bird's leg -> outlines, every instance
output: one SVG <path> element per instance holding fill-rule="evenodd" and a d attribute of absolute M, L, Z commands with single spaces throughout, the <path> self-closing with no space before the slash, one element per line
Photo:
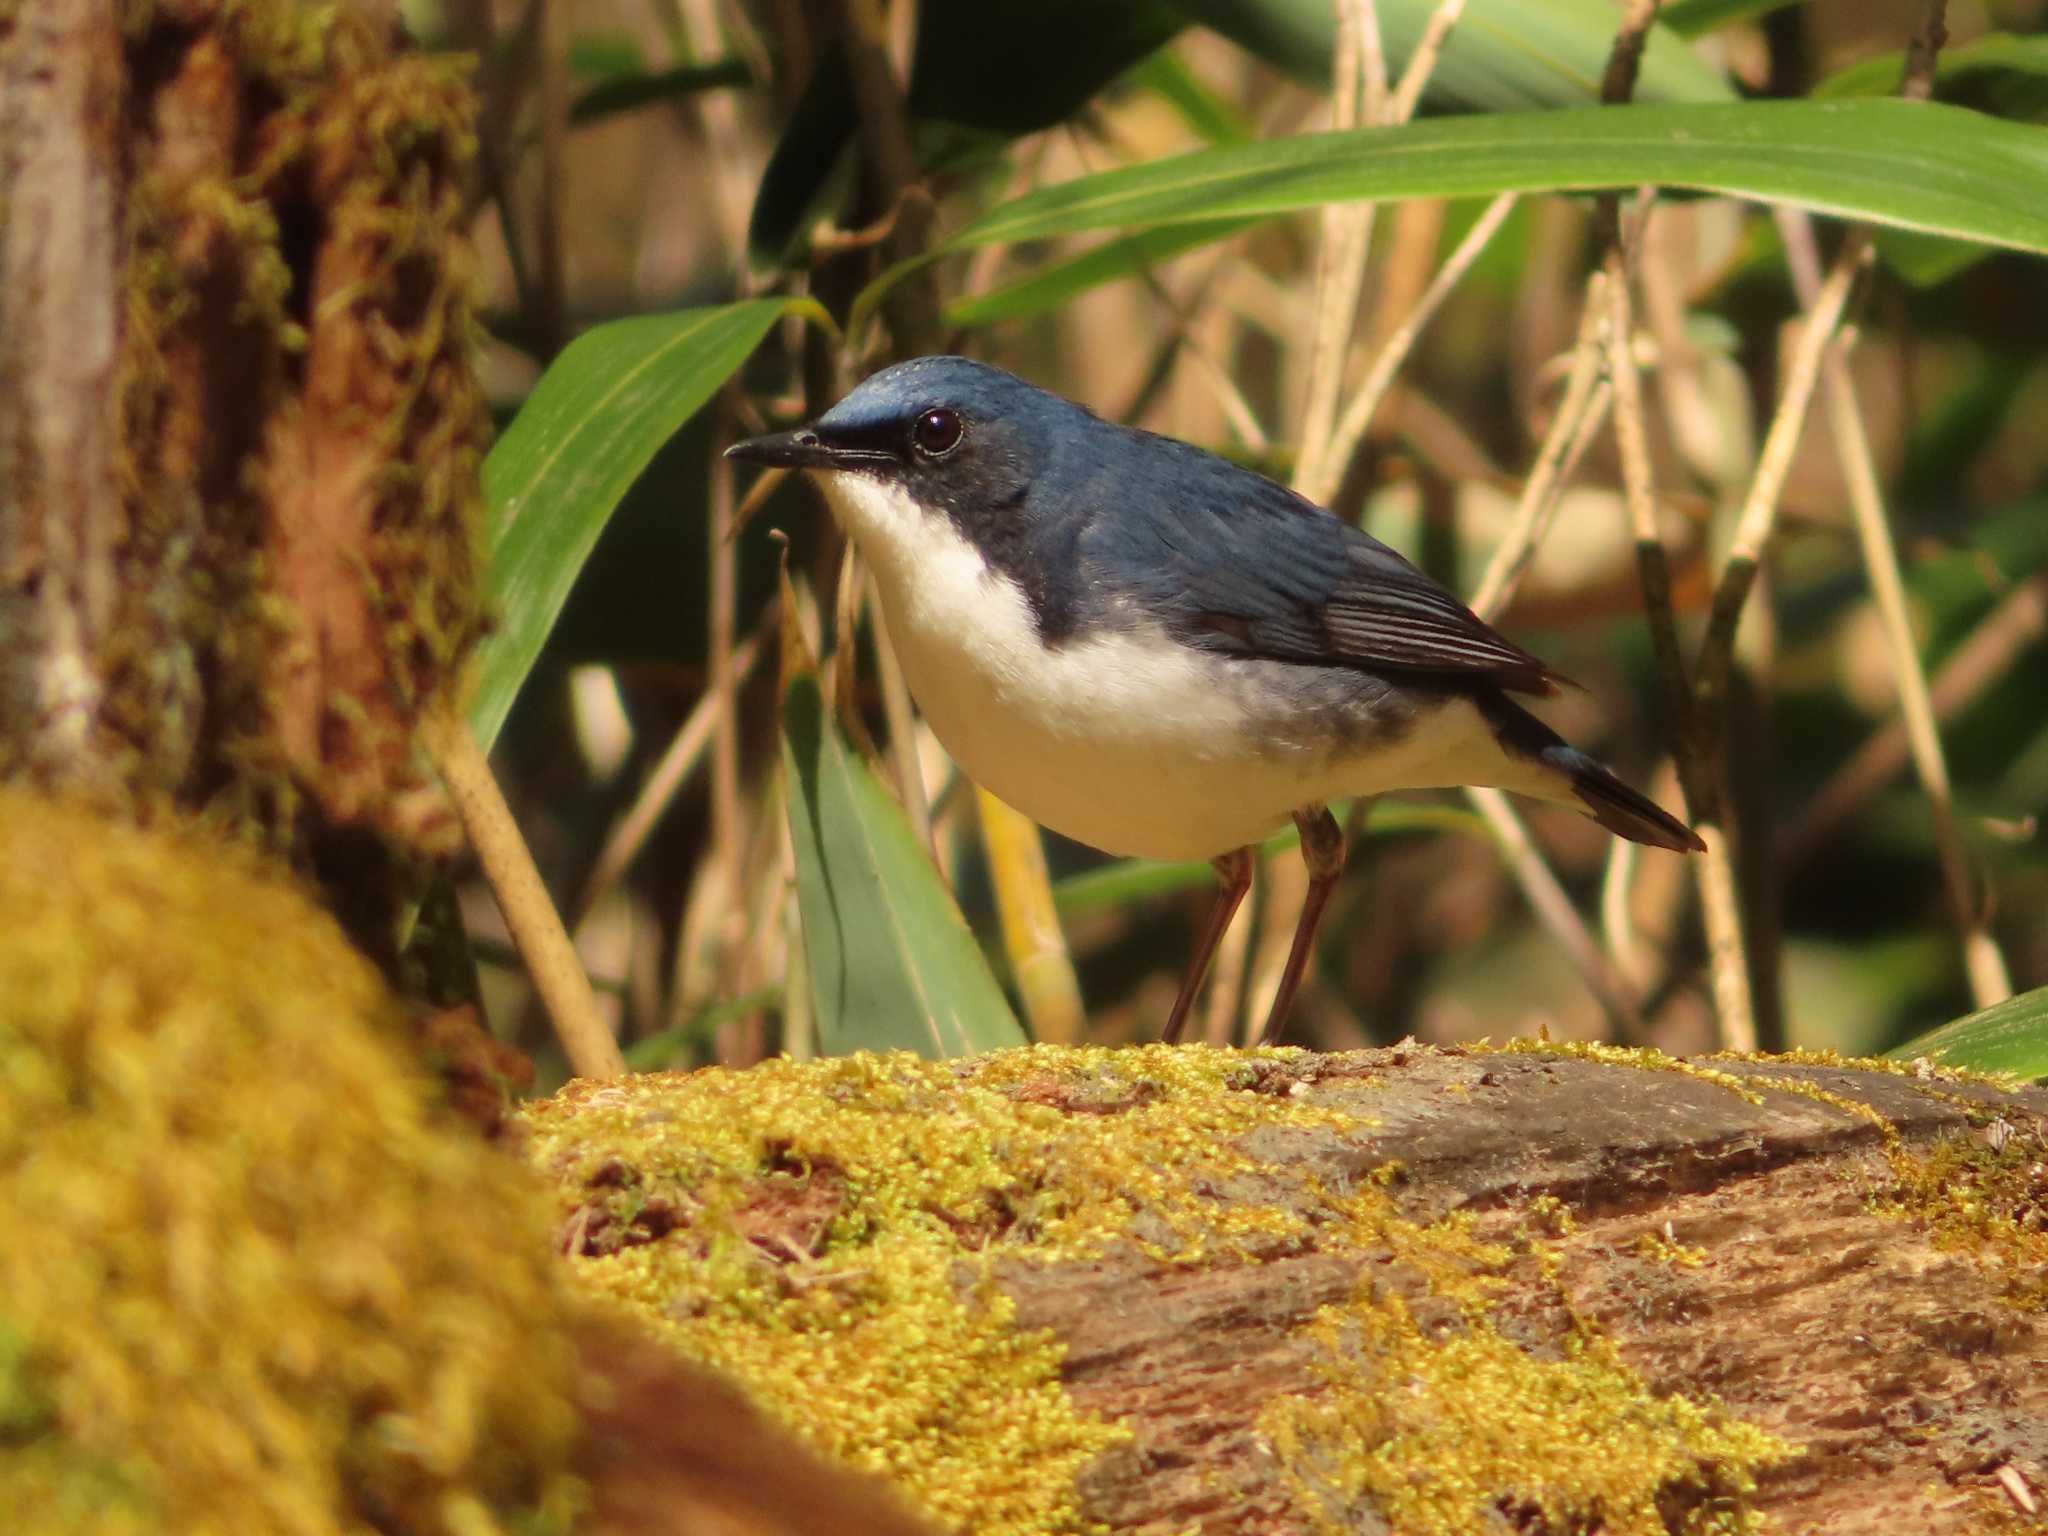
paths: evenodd
<path fill-rule="evenodd" d="M 1249 846 L 1216 857 L 1212 862 L 1222 883 L 1206 920 L 1161 1038 L 1165 1043 L 1178 1043 L 1194 1000 L 1225 931 L 1252 883 L 1253 855 Z"/>
<path fill-rule="evenodd" d="M 1325 806 L 1315 805 L 1296 811 L 1293 816 L 1300 833 L 1300 848 L 1311 879 L 1273 1005 L 1257 1043 L 1272 1044 L 1281 1033 L 1313 952 L 1316 936 L 1345 864 L 1345 833 Z"/>

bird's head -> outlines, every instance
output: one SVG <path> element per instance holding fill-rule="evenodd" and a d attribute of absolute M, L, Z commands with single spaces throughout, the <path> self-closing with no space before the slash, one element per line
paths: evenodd
<path fill-rule="evenodd" d="M 878 513 L 882 502 L 971 523 L 1020 505 L 1036 479 L 1046 470 L 1063 429 L 1092 418 L 1079 407 L 989 365 L 954 356 L 930 356 L 895 365 L 871 375 L 811 425 L 736 443 L 727 455 L 742 462 L 804 470 L 820 478 L 835 504 L 851 511 L 870 506 Z"/>

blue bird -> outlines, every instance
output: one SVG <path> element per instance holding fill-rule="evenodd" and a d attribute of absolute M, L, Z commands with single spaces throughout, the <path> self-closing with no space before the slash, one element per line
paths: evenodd
<path fill-rule="evenodd" d="M 1040 824 L 1116 855 L 1212 860 L 1223 881 L 1163 1032 L 1177 1041 L 1215 949 L 1251 881 L 1251 846 L 1293 818 L 1311 875 L 1310 890 L 1262 1039 L 1278 1037 L 1344 862 L 1343 838 L 1326 802 L 1407 789 L 1484 784 L 1575 808 L 1624 838 L 1666 849 L 1699 851 L 1697 835 L 1521 708 L 1512 695 L 1552 695 L 1561 679 L 1389 547 L 1277 483 L 1184 442 L 1115 424 L 999 369 L 957 356 L 918 357 L 873 374 L 810 426 L 734 444 L 731 458 L 808 472 L 868 562 L 910 690 L 942 744 L 972 779 Z"/>

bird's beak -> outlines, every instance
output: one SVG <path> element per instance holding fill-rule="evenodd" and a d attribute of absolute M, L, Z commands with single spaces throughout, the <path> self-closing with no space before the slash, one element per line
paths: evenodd
<path fill-rule="evenodd" d="M 726 457 L 740 462 L 789 469 L 820 469 L 832 467 L 841 461 L 843 455 L 820 437 L 817 431 L 808 427 L 752 438 L 735 443 L 726 449 Z"/>

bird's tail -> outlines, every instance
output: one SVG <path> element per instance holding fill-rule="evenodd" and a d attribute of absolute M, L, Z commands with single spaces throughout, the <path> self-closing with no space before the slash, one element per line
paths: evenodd
<path fill-rule="evenodd" d="M 1691 828 L 1627 785 L 1596 760 L 1566 742 L 1551 729 L 1504 696 L 1481 700 L 1480 707 L 1508 754 L 1537 763 L 1563 783 L 1546 784 L 1538 793 L 1549 799 L 1568 801 L 1615 834 L 1637 843 L 1682 852 L 1704 852 L 1705 845 Z"/>

